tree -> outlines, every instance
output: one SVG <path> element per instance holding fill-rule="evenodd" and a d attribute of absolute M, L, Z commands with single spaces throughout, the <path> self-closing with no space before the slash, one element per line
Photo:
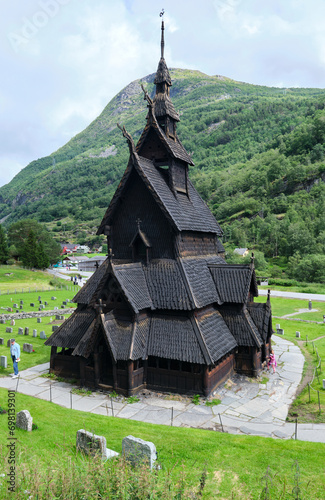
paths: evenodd
<path fill-rule="evenodd" d="M 38 242 L 35 233 L 31 229 L 24 244 L 23 249 L 21 256 L 21 259 L 25 267 L 43 269 L 49 266 L 49 259 L 47 255 L 44 250 L 43 244 Z"/>
<path fill-rule="evenodd" d="M 6 235 L 0 223 L 0 262 L 1 264 L 5 264 L 7 261 L 9 257 L 9 252 L 7 244 Z"/>
<path fill-rule="evenodd" d="M 44 226 L 33 219 L 25 219 L 11 225 L 8 231 L 8 238 L 11 245 L 15 245 L 14 246 L 20 259 L 25 250 L 25 244 L 31 230 L 34 234 L 38 245 L 40 245 L 43 250 L 48 257 L 50 264 L 55 264 L 58 260 L 61 252 L 61 248 L 58 242 L 56 242 Z"/>

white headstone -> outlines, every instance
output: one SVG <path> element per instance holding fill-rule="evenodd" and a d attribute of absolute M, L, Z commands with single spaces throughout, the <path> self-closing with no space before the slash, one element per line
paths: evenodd
<path fill-rule="evenodd" d="M 40 334 L 40 339 L 47 339 L 47 337 L 45 333 L 45 331 L 41 331 Z"/>
<path fill-rule="evenodd" d="M 16 414 L 16 426 L 20 428 L 27 431 L 32 431 L 32 428 L 33 420 L 28 410 L 23 410 Z"/>
<path fill-rule="evenodd" d="M 7 356 L 2 355 L 0 358 L 0 366 L 4 368 L 7 368 Z"/>

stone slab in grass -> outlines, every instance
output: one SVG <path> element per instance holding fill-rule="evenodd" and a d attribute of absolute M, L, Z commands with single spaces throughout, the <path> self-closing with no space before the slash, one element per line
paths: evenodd
<path fill-rule="evenodd" d="M 28 410 L 23 410 L 16 414 L 16 426 L 19 428 L 30 432 L 32 429 L 33 420 Z"/>
<path fill-rule="evenodd" d="M 120 455 L 118 453 L 112 450 L 106 448 L 106 438 L 103 436 L 96 435 L 88 431 L 82 430 L 78 430 L 76 437 L 76 446 L 77 450 L 82 452 L 88 455 L 100 455 L 103 461 L 104 460 Z"/>
<path fill-rule="evenodd" d="M 157 459 L 157 454 L 155 445 L 151 442 L 142 440 L 141 438 L 137 438 L 131 435 L 130 435 L 122 439 L 122 453 L 126 460 L 127 460 L 134 465 L 142 464 L 143 463 L 147 463 L 151 469 L 153 468 L 155 463 Z"/>

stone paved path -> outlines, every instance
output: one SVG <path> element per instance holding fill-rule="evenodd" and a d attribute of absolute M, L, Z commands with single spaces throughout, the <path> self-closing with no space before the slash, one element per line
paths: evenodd
<path fill-rule="evenodd" d="M 129 404 L 124 401 L 113 401 L 113 412 L 109 396 L 103 393 L 93 393 L 90 397 L 71 394 L 72 385 L 64 382 L 53 382 L 40 376 L 48 371 L 48 363 L 31 368 L 21 372 L 18 387 L 18 392 L 49 401 L 62 406 L 88 412 L 158 424 L 200 428 L 221 431 L 237 434 L 255 435 L 286 439 L 295 437 L 295 424 L 286 422 L 288 408 L 294 397 L 301 378 L 304 362 L 304 358 L 298 347 L 281 337 L 273 336 L 273 346 L 278 364 L 276 373 L 264 373 L 270 380 L 264 385 L 246 377 L 237 375 L 225 385 L 218 389 L 214 397 L 221 399 L 221 404 L 211 407 L 202 404 L 196 405 L 184 399 L 180 401 L 151 396 L 141 398 L 140 402 Z M 325 424 L 298 424 L 297 435 L 298 440 L 325 442 Z M 18 379 L 0 378 L 0 388 L 16 389 Z"/>

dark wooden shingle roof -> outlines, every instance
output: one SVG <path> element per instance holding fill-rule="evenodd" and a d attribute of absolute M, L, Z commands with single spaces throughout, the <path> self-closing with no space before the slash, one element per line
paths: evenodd
<path fill-rule="evenodd" d="M 216 220 L 191 183 L 189 181 L 189 196 L 182 193 L 173 193 L 167 183 L 162 173 L 155 166 L 152 161 L 142 157 L 138 157 L 138 161 L 136 163 L 136 167 L 145 183 L 148 186 L 159 205 L 179 231 L 186 231 L 211 232 L 221 236 L 222 232 Z"/>
<path fill-rule="evenodd" d="M 96 316 L 94 309 L 90 308 L 78 307 L 72 314 L 57 330 L 53 332 L 50 338 L 46 340 L 45 345 L 69 348 L 75 348 L 87 332 Z"/>
<path fill-rule="evenodd" d="M 100 284 L 101 285 L 106 279 L 109 262 L 107 258 L 87 281 L 85 285 L 80 289 L 73 299 L 73 303 L 74 302 L 81 304 L 89 304 L 94 296 L 96 296 L 101 288 Z"/>
<path fill-rule="evenodd" d="M 203 355 L 195 332 L 190 319 L 186 317 L 172 316 L 156 316 L 156 314 L 151 321 L 148 349 L 148 355 L 162 358 L 173 359 L 188 362 L 205 364 L 205 360 Z"/>
<path fill-rule="evenodd" d="M 157 260 L 151 261 L 148 266 L 143 266 L 143 269 L 152 303 L 155 309 L 186 310 L 191 310 L 193 307 L 193 303 L 186 287 L 179 263 L 177 261 L 169 259 L 161 259 Z"/>
<path fill-rule="evenodd" d="M 249 346 L 261 348 L 262 344 L 262 340 L 260 335 L 255 324 L 250 316 L 246 306 L 242 307 L 234 306 L 225 306 L 220 308 L 220 312 L 224 320 L 239 346 Z"/>
<path fill-rule="evenodd" d="M 152 308 L 153 306 L 147 284 L 144 272 L 141 263 L 130 263 L 132 264 L 112 265 L 112 269 L 115 276 L 126 297 L 136 313 L 138 313 L 140 309 Z"/>
<path fill-rule="evenodd" d="M 232 265 L 225 264 L 223 265 L 210 265 L 210 271 L 220 298 L 223 302 L 243 304 L 247 302 L 249 290 L 252 289 L 256 297 L 258 294 L 254 269 L 250 266 Z"/>
<path fill-rule="evenodd" d="M 134 326 L 132 321 L 124 320 L 120 319 L 115 315 L 114 311 L 112 311 L 102 316 L 104 331 L 112 353 L 115 360 L 125 360 L 129 359 L 132 337 L 133 328 Z"/>
<path fill-rule="evenodd" d="M 188 284 L 191 294 L 193 302 L 198 309 L 214 302 L 220 304 L 222 303 L 215 287 L 208 265 L 214 263 L 225 263 L 222 258 L 215 256 L 205 257 L 193 257 L 181 258 L 180 261 L 185 273 L 185 278 Z"/>
<path fill-rule="evenodd" d="M 196 320 L 198 327 L 208 349 L 210 356 L 214 363 L 237 347 L 237 343 L 226 324 L 220 313 L 213 308 L 209 308 L 208 310 L 198 316 Z"/>
<path fill-rule="evenodd" d="M 272 334 L 272 323 L 271 308 L 269 302 L 265 303 L 249 303 L 247 306 L 250 315 L 259 331 L 264 342 L 266 342 L 268 337 Z"/>

